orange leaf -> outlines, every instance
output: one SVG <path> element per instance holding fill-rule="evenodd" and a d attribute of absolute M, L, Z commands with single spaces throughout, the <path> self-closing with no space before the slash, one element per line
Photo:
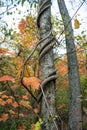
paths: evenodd
<path fill-rule="evenodd" d="M 36 114 L 40 112 L 41 111 L 37 108 L 33 109 L 33 110 Z"/>
<path fill-rule="evenodd" d="M 8 114 L 4 114 L 4 112 L 1 116 L 0 121 L 4 121 L 5 122 L 8 118 Z"/>
<path fill-rule="evenodd" d="M 7 99 L 9 97 L 6 95 L 2 95 L 3 100 L 4 99 Z"/>
<path fill-rule="evenodd" d="M 17 87 L 17 85 L 15 85 L 11 86 L 12 89 L 16 89 Z"/>
<path fill-rule="evenodd" d="M 22 112 L 21 114 L 20 112 L 19 117 L 24 117 L 25 116 Z"/>
<path fill-rule="evenodd" d="M 19 23 L 18 28 L 23 35 L 25 33 L 26 23 L 26 22 L 23 18 Z"/>
<path fill-rule="evenodd" d="M 28 100 L 28 98 L 26 95 L 24 96 L 21 97 L 25 100 Z"/>
<path fill-rule="evenodd" d="M 22 124 L 21 123 L 18 127 L 18 130 L 25 130 L 26 129 L 24 125 Z"/>
<path fill-rule="evenodd" d="M 14 108 L 17 108 L 18 106 L 17 102 L 15 102 L 11 104 Z"/>
<path fill-rule="evenodd" d="M 5 101 L 0 98 L 0 105 L 5 106 L 6 102 L 7 101 Z"/>
<path fill-rule="evenodd" d="M 3 75 L 5 76 L 0 77 L 0 81 L 12 81 L 14 84 L 15 80 L 12 76 L 7 75 Z"/>
<path fill-rule="evenodd" d="M 23 83 L 26 85 L 31 85 L 33 89 L 34 89 L 38 90 L 39 88 L 39 87 L 41 80 L 39 78 L 33 77 L 24 77 L 23 79 Z"/>
<path fill-rule="evenodd" d="M 0 95 L 7 93 L 5 92 L 7 91 L 2 91 L 1 93 L 0 91 Z"/>
<path fill-rule="evenodd" d="M 35 130 L 35 124 L 32 124 L 31 126 L 31 130 Z"/>
<path fill-rule="evenodd" d="M 58 109 L 59 110 L 63 109 L 64 107 L 65 109 L 65 104 L 63 104 L 59 106 Z"/>
<path fill-rule="evenodd" d="M 32 110 L 32 108 L 29 103 L 29 101 L 24 101 L 23 99 L 20 103 L 20 105 L 24 106 L 25 107 L 30 110 L 31 108 Z"/>
<path fill-rule="evenodd" d="M 8 99 L 7 98 L 6 103 L 11 104 L 12 104 L 12 99 Z"/>

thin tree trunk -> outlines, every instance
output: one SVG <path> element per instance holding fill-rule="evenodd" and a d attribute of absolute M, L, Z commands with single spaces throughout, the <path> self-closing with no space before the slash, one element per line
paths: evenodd
<path fill-rule="evenodd" d="M 56 121 L 52 118 L 55 117 L 56 112 L 55 101 L 55 79 L 57 78 L 55 69 L 54 65 L 53 50 L 53 44 L 55 44 L 53 34 L 52 36 L 51 29 L 51 0 L 39 0 L 39 7 L 37 23 L 40 33 L 41 44 L 40 48 L 41 47 L 39 58 L 40 66 L 40 77 L 42 80 L 42 90 L 45 92 L 42 92 L 43 94 L 41 102 L 41 116 L 43 120 L 42 130 L 58 130 L 56 122 Z"/>
<path fill-rule="evenodd" d="M 78 66 L 76 52 L 74 41 L 74 36 L 71 22 L 71 18 L 70 17 L 64 1 L 65 0 L 57 0 L 62 19 L 64 24 L 66 44 L 67 51 L 68 67 L 68 76 L 70 88 L 70 96 L 69 111 L 69 118 L 68 129 L 71 130 L 82 130 L 82 115 L 80 96 L 81 98 L 80 82 L 79 75 Z"/>

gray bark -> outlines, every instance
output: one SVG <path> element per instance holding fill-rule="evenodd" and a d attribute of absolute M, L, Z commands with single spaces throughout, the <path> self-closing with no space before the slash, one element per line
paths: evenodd
<path fill-rule="evenodd" d="M 46 80 L 49 76 L 50 75 L 51 77 L 52 72 L 55 72 L 53 53 L 53 49 L 54 39 L 50 40 L 53 36 L 52 37 L 52 33 L 50 33 L 50 36 L 49 33 L 51 30 L 51 7 L 47 5 L 50 4 L 51 4 L 51 0 L 39 0 L 39 11 L 38 16 L 39 14 L 37 22 L 40 33 L 40 36 L 41 40 L 44 39 L 42 43 L 41 41 L 41 45 L 40 47 L 42 48 L 40 52 L 40 75 L 42 82 Z M 55 98 L 56 94 L 55 93 L 55 73 L 54 74 L 54 78 L 50 78 L 52 79 L 50 80 L 42 86 L 44 91 L 45 97 L 47 100 L 49 107 L 49 111 L 47 105 L 45 101 L 44 96 L 42 96 L 41 105 L 41 116 L 43 120 L 42 130 L 56 130 L 56 129 L 58 130 L 58 128 L 56 128 L 55 124 L 50 114 L 51 111 L 52 116 L 55 117 L 56 113 Z M 41 52 L 44 50 L 44 53 Z M 41 5 L 42 7 L 40 10 Z M 48 38 L 47 36 L 47 35 L 49 35 Z M 42 12 L 42 13 L 39 12 L 43 11 Z M 45 38 L 46 36 L 47 38 Z M 43 5 L 45 6 L 42 6 Z M 48 49 L 45 49 L 46 48 Z"/>
<path fill-rule="evenodd" d="M 79 73 L 77 59 L 75 46 L 74 41 L 74 36 L 71 22 L 71 18 L 70 17 L 64 1 L 65 0 L 57 0 L 58 2 L 58 4 L 61 15 L 64 25 L 65 32 L 66 32 L 65 36 L 66 42 L 67 53 L 68 65 L 68 75 L 70 90 L 70 96 L 69 111 L 69 118 L 68 129 L 71 130 L 82 130 L 82 116 L 81 103 L 80 99 L 81 95 L 80 84 Z"/>

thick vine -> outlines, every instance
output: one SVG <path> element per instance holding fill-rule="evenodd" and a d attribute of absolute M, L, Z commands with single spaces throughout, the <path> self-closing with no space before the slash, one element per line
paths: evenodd
<path fill-rule="evenodd" d="M 50 108 L 49 104 L 48 104 L 44 90 L 46 89 L 46 84 L 47 84 L 52 81 L 53 81 L 57 78 L 56 69 L 55 69 L 47 75 L 46 76 L 42 81 L 40 86 L 41 90 L 40 94 L 38 98 L 38 102 L 42 99 L 42 95 L 43 96 L 45 103 L 47 107 L 47 112 L 48 110 L 50 115 L 52 122 L 53 120 L 54 127 L 55 125 L 56 130 L 58 130 L 57 124 L 56 123 L 54 119 L 54 116 L 51 111 Z M 44 56 L 51 50 L 52 50 L 55 43 L 55 38 L 52 34 L 52 29 L 50 28 L 51 29 L 47 31 L 49 31 L 49 36 L 48 34 L 46 38 L 45 39 L 42 37 L 41 40 L 44 39 L 43 42 L 43 44 L 41 41 L 41 45 L 39 53 L 39 64 L 41 64 L 41 61 Z M 51 2 L 50 0 L 46 0 L 40 3 L 42 4 L 39 5 L 38 16 L 37 21 L 37 25 L 40 31 L 40 22 L 42 15 L 43 17 L 44 12 L 46 12 L 51 6 Z M 46 33 L 45 31 L 44 34 Z M 41 35 L 43 35 L 42 33 Z"/>
<path fill-rule="evenodd" d="M 46 40 L 45 44 L 40 48 L 39 55 L 39 64 L 41 60 L 44 55 L 51 49 L 52 49 L 55 43 L 55 38 L 52 34 L 52 29 L 51 28 L 48 35 L 46 35 L 48 36 L 43 39 L 40 40 L 44 42 Z M 41 6 L 39 8 L 37 21 L 38 29 L 40 26 L 40 18 L 44 11 L 45 11 L 51 6 L 51 2 L 50 2 L 46 0 L 45 0 Z M 42 82 L 41 84 L 43 88 L 44 88 L 47 83 L 56 79 L 57 77 L 56 70 L 55 68 L 53 72 L 52 72 L 46 77 L 45 78 Z M 38 98 L 38 102 L 41 98 L 41 93 L 43 92 L 41 92 Z"/>

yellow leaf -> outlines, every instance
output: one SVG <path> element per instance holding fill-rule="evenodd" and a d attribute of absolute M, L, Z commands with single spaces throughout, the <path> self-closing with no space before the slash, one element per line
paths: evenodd
<path fill-rule="evenodd" d="M 0 35 L 0 41 L 4 40 L 3 39 L 2 35 L 1 37 Z"/>
<path fill-rule="evenodd" d="M 11 115 L 15 115 L 15 112 L 13 110 L 9 110 L 9 112 Z"/>
<path fill-rule="evenodd" d="M 80 27 L 80 22 L 76 19 L 74 19 L 74 28 L 77 29 Z"/>

